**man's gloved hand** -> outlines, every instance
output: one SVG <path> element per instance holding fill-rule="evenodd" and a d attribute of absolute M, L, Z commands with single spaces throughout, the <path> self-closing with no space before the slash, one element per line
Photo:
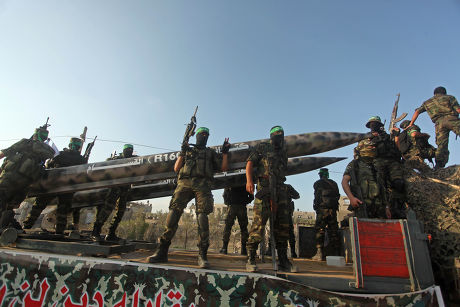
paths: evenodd
<path fill-rule="evenodd" d="M 400 132 L 400 129 L 396 127 L 393 127 L 391 131 L 391 136 L 399 136 Z"/>
<path fill-rule="evenodd" d="M 188 143 L 183 143 L 181 147 L 181 151 L 180 154 L 181 156 L 185 156 L 187 151 L 189 150 L 189 146 Z"/>
<path fill-rule="evenodd" d="M 225 138 L 224 142 L 222 146 L 222 151 L 221 149 L 222 154 L 227 154 L 229 152 L 231 145 L 229 142 L 229 138 Z"/>

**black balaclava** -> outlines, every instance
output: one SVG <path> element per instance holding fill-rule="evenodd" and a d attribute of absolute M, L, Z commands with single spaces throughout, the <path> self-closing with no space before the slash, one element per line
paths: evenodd
<path fill-rule="evenodd" d="M 199 147 L 206 147 L 207 142 L 208 138 L 209 135 L 204 133 L 200 133 L 196 135 L 196 146 Z"/>
<path fill-rule="evenodd" d="M 197 129 L 196 140 L 196 147 L 202 148 L 206 146 L 209 135 L 209 129 L 205 127 L 201 127 Z"/>
<path fill-rule="evenodd" d="M 281 149 L 284 145 L 284 131 L 282 127 L 280 126 L 274 126 L 270 131 L 270 137 L 271 143 L 275 148 L 276 149 Z M 274 134 L 277 132 L 281 131 L 280 132 L 282 133 Z"/>
<path fill-rule="evenodd" d="M 133 153 L 133 145 L 131 144 L 125 144 L 123 150 L 123 156 L 124 158 L 128 158 L 132 157 Z"/>
<path fill-rule="evenodd" d="M 380 123 L 375 121 L 373 121 L 369 123 L 369 127 L 371 130 L 371 132 L 376 132 L 381 133 L 382 131 L 382 127 L 384 126 Z"/>

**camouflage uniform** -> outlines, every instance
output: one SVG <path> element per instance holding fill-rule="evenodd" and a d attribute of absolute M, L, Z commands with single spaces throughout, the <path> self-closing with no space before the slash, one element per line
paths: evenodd
<path fill-rule="evenodd" d="M 337 214 L 338 208 L 338 202 L 340 195 L 338 187 L 336 182 L 330 179 L 324 177 L 314 183 L 314 209 L 316 212 L 316 218 L 315 227 L 317 248 L 324 248 L 325 231 L 327 226 L 329 237 L 331 244 L 335 250 L 338 250 L 339 244 Z"/>
<path fill-rule="evenodd" d="M 289 244 L 291 251 L 291 256 L 296 259 L 297 255 L 295 249 L 296 244 L 295 239 L 294 225 L 293 220 L 293 216 L 295 208 L 293 199 L 299 199 L 300 197 L 299 193 L 290 185 L 286 184 L 288 191 L 288 200 L 289 222 Z"/>
<path fill-rule="evenodd" d="M 456 109 L 460 108 L 459 104 L 455 97 L 450 95 L 435 94 L 433 97 L 427 100 L 418 108 L 416 110 L 419 114 L 426 111 L 435 125 L 436 139 L 436 143 L 438 147 L 436 151 L 436 162 L 437 166 L 443 167 L 447 164 L 449 157 L 449 152 L 448 148 L 449 136 L 450 131 L 453 131 L 456 135 L 460 135 L 460 121 Z"/>
<path fill-rule="evenodd" d="M 416 125 L 412 125 L 411 127 L 403 131 L 399 136 L 400 145 L 399 148 L 403 157 L 405 161 L 405 165 L 419 169 L 424 170 L 429 170 L 430 168 L 424 163 L 424 159 L 429 159 L 430 161 L 435 158 L 436 150 L 433 146 L 428 143 L 429 135 L 425 134 L 421 136 L 415 137 L 411 135 L 415 132 L 420 133 L 421 129 Z"/>
<path fill-rule="evenodd" d="M 19 205 L 26 197 L 28 188 L 31 184 L 40 178 L 44 169 L 43 165 L 46 159 L 54 157 L 54 150 L 49 146 L 41 141 L 30 139 L 23 139 L 8 148 L 1 151 L 5 157 L 1 170 L 0 177 L 0 213 L 2 216 L 0 219 L 0 229 L 7 227 L 8 223 L 15 222 L 11 219 L 14 215 L 11 209 Z"/>
<path fill-rule="evenodd" d="M 357 208 L 350 208 L 358 218 L 386 218 L 385 209 L 385 204 L 384 187 L 377 181 L 377 172 L 374 166 L 373 161 L 376 155 L 376 150 L 369 138 L 361 141 L 356 148 L 356 158 L 348 164 L 344 173 L 352 178 L 350 186 L 353 195 L 364 203 Z"/>
<path fill-rule="evenodd" d="M 76 150 L 71 150 L 66 148 L 62 151 L 47 164 L 47 168 L 52 168 L 65 167 L 84 164 L 88 161 Z M 67 222 L 67 215 L 71 208 L 73 193 L 66 193 L 57 195 L 58 201 L 56 216 L 56 233 L 63 233 Z M 41 197 L 37 197 L 31 211 L 24 222 L 24 228 L 31 228 L 42 212 L 46 207 L 57 196 L 43 196 Z"/>
<path fill-rule="evenodd" d="M 130 186 L 117 186 L 109 189 L 106 195 L 105 200 L 103 204 L 97 207 L 96 219 L 93 228 L 93 236 L 99 236 L 101 231 L 102 227 L 109 217 L 113 210 L 115 212 L 111 221 L 108 233 L 115 239 L 117 239 L 115 235 L 116 230 L 118 226 L 122 219 L 126 209 L 128 196 L 130 191 Z M 122 152 L 117 156 L 106 159 L 108 161 L 122 159 L 126 158 Z M 136 155 L 132 155 L 128 158 L 137 157 Z"/>
<path fill-rule="evenodd" d="M 389 206 L 391 210 L 393 218 L 405 218 L 405 209 L 404 209 L 406 198 L 405 184 L 400 152 L 398 150 L 394 141 L 390 139 L 390 135 L 383 131 L 377 136 L 372 136 L 370 139 L 371 143 L 376 149 L 376 156 L 373 160 L 373 164 L 377 174 L 377 180 L 379 184 L 385 187 L 385 206 Z"/>
<path fill-rule="evenodd" d="M 177 230 L 179 220 L 189 201 L 195 198 L 196 204 L 196 211 L 198 219 L 198 229 L 199 237 L 198 246 L 200 250 L 206 250 L 209 246 L 209 228 L 207 216 L 213 211 L 214 201 L 211 190 L 211 186 L 214 172 L 220 170 L 221 160 L 220 156 L 212 148 L 201 148 L 193 147 L 187 151 L 183 167 L 179 171 L 177 186 L 170 202 L 169 211 L 175 211 L 174 220 L 166 224 L 164 234 L 159 238 L 162 244 L 169 245 Z"/>
<path fill-rule="evenodd" d="M 248 161 L 254 162 L 254 167 L 258 167 L 255 176 L 257 179 L 257 191 L 253 210 L 254 214 L 248 241 L 247 248 L 249 252 L 256 250 L 263 237 L 265 225 L 271 214 L 270 206 L 269 175 L 270 165 L 276 181 L 277 198 L 275 202 L 277 208 L 274 214 L 274 231 L 276 244 L 276 248 L 286 250 L 289 237 L 289 192 L 287 186 L 284 184 L 287 165 L 287 155 L 284 149 L 278 151 L 269 143 L 261 143 L 249 154 Z"/>
<path fill-rule="evenodd" d="M 248 193 L 245 186 L 238 187 L 233 187 L 225 188 L 223 195 L 224 201 L 228 208 L 227 215 L 225 221 L 225 226 L 223 234 L 223 247 L 221 253 L 227 254 L 227 248 L 231 233 L 231 230 L 234 224 L 236 218 L 238 218 L 238 222 L 240 227 L 241 236 L 242 254 L 245 255 L 247 254 L 246 249 L 246 245 L 249 235 L 247 225 L 248 227 L 248 221 L 247 210 L 246 205 L 252 202 L 254 198 L 252 194 Z"/>

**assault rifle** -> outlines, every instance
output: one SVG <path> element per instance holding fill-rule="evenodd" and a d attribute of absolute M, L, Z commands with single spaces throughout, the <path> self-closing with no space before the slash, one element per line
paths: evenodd
<path fill-rule="evenodd" d="M 198 108 L 198 106 L 196 106 L 195 112 L 191 118 L 190 123 L 188 123 L 185 131 L 182 143 L 182 146 L 185 146 L 189 144 L 189 141 L 190 137 L 194 136 L 196 127 L 196 115 Z"/>
<path fill-rule="evenodd" d="M 94 146 L 97 136 L 93 139 L 93 141 L 89 143 L 88 144 L 83 155 L 83 158 L 88 162 L 91 151 Z M 80 134 L 80 138 L 82 141 L 82 146 L 80 149 L 80 153 L 81 153 L 83 146 L 83 145 L 85 142 L 86 141 L 87 127 L 85 126 L 81 135 Z"/>
<path fill-rule="evenodd" d="M 80 153 L 81 153 L 83 146 L 83 145 L 85 142 L 86 141 L 87 127 L 85 126 L 81 135 L 80 134 L 80 138 L 82 142 L 82 146 L 80 148 Z"/>
<path fill-rule="evenodd" d="M 397 96 L 397 98 L 394 105 L 391 117 L 389 128 L 389 130 L 390 134 L 392 130 L 395 126 L 396 128 L 396 124 L 405 118 L 408 114 L 409 113 L 404 112 L 401 116 L 397 117 L 398 107 L 400 97 L 400 93 L 398 93 Z"/>
<path fill-rule="evenodd" d="M 353 168 L 352 166 L 350 177 L 351 175 L 351 186 L 355 186 L 355 190 L 352 192 L 355 192 L 358 199 L 362 201 L 362 204 L 359 206 L 362 206 L 363 210 L 362 211 L 366 219 L 368 216 L 367 210 L 367 206 L 365 202 L 362 194 L 361 187 L 357 179 L 357 175 L 356 173 L 358 166 L 358 162 L 357 160 L 353 160 Z M 357 209 L 353 208 L 350 203 L 350 205 L 347 210 L 353 211 Z"/>
<path fill-rule="evenodd" d="M 39 128 L 46 129 L 51 125 L 49 123 L 48 125 L 49 117 L 47 117 L 47 119 L 44 125 Z"/>
<path fill-rule="evenodd" d="M 276 179 L 272 167 L 271 163 L 269 163 L 269 179 L 270 201 L 270 216 L 269 220 L 270 228 L 270 237 L 271 253 L 273 269 L 275 272 L 279 269 L 277 267 L 276 256 L 276 252 L 275 245 L 276 247 L 274 232 L 274 220 L 276 215 L 277 209 L 277 198 Z"/>
<path fill-rule="evenodd" d="M 94 146 L 95 142 L 97 138 L 97 136 L 95 136 L 92 142 L 88 143 L 87 147 L 86 147 L 84 155 L 83 156 L 85 160 L 86 158 L 86 162 L 88 162 L 91 151 Z"/>

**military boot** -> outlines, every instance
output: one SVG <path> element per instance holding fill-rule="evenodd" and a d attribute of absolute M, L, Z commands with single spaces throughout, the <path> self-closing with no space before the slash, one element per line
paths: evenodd
<path fill-rule="evenodd" d="M 159 246 L 155 252 L 152 256 L 148 257 L 148 262 L 151 263 L 159 263 L 168 262 L 168 253 L 169 247 L 171 242 L 166 242 L 162 241 Z"/>
<path fill-rule="evenodd" d="M 247 262 L 246 266 L 246 270 L 249 272 L 255 272 L 257 271 L 256 260 L 256 250 L 249 250 L 248 262 Z"/>
<path fill-rule="evenodd" d="M 324 251 L 324 250 L 323 246 L 319 245 L 317 245 L 317 251 L 316 253 L 311 259 L 315 261 L 324 261 L 326 258 Z"/>
<path fill-rule="evenodd" d="M 105 238 L 105 241 L 119 241 L 121 240 L 118 236 L 117 237 L 115 233 L 116 231 L 116 226 L 115 228 L 112 224 L 111 227 L 109 229 L 108 233 Z"/>
<path fill-rule="evenodd" d="M 247 256 L 248 255 L 247 250 L 246 244 L 244 244 L 246 243 L 242 244 L 241 253 L 241 255 Z"/>
<path fill-rule="evenodd" d="M 55 234 L 60 234 L 60 235 L 64 234 L 64 231 L 66 227 L 66 225 L 61 223 L 57 223 L 55 227 Z"/>
<path fill-rule="evenodd" d="M 223 241 L 223 245 L 220 251 L 218 252 L 221 254 L 227 254 L 228 240 L 227 242 Z"/>
<path fill-rule="evenodd" d="M 287 256 L 287 249 L 285 248 L 279 248 L 278 251 L 278 258 L 279 262 L 278 269 L 279 271 L 290 272 L 296 272 L 296 269 L 289 260 Z"/>
<path fill-rule="evenodd" d="M 98 223 L 95 223 L 93 227 L 93 230 L 90 237 L 92 241 L 99 242 L 101 238 L 100 237 L 101 233 L 102 225 Z"/>
<path fill-rule="evenodd" d="M 198 257 L 198 266 L 201 268 L 205 269 L 209 268 L 209 263 L 207 257 L 207 248 L 200 248 L 200 249 Z"/>
<path fill-rule="evenodd" d="M 115 233 L 116 232 L 109 231 L 109 232 L 105 237 L 105 241 L 119 241 L 122 239 L 118 237 Z"/>

